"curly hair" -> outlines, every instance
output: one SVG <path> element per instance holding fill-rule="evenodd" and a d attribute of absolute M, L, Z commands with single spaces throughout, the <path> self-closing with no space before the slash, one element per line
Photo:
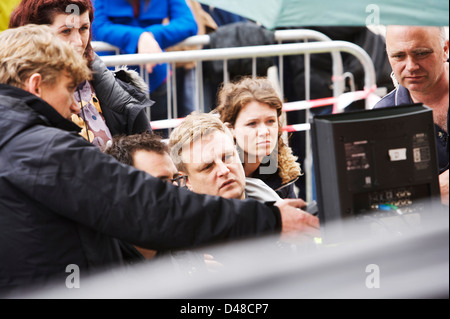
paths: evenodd
<path fill-rule="evenodd" d="M 94 11 L 91 0 L 22 0 L 20 3 L 12 13 L 10 17 L 9 28 L 14 28 L 28 24 L 47 25 L 52 25 L 57 14 L 68 14 L 75 13 L 80 15 L 86 12 L 89 12 L 89 17 L 91 26 L 91 30 L 94 16 Z M 92 35 L 91 31 L 89 38 L 88 44 L 84 52 L 84 56 L 88 62 L 90 66 L 94 58 L 94 51 L 91 45 Z"/>
<path fill-rule="evenodd" d="M 244 77 L 237 81 L 223 85 L 218 94 L 218 107 L 214 110 L 220 114 L 220 119 L 225 123 L 229 123 L 233 128 L 240 112 L 246 105 L 253 101 L 265 104 L 276 110 L 278 118 L 278 147 L 277 151 L 278 163 L 278 173 L 282 180 L 282 183 L 286 183 L 301 175 L 300 165 L 297 161 L 297 157 L 293 155 L 292 150 L 284 141 L 282 137 L 282 121 L 280 120 L 282 113 L 282 102 L 279 96 L 269 80 L 264 77 Z"/>

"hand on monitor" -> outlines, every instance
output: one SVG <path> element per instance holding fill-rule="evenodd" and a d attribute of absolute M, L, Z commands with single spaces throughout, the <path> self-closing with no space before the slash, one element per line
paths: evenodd
<path fill-rule="evenodd" d="M 300 209 L 301 207 L 305 207 L 306 203 L 301 199 L 286 199 L 275 204 L 280 209 L 282 222 L 281 240 L 285 242 L 294 242 L 296 243 L 300 240 L 307 239 L 311 240 L 316 237 L 320 237 L 319 222 L 318 218 Z"/>

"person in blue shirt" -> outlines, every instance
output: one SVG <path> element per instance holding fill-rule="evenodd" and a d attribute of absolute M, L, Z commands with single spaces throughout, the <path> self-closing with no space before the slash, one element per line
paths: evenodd
<path fill-rule="evenodd" d="M 161 53 L 167 48 L 197 34 L 197 24 L 193 15 L 185 0 L 93 0 L 95 10 L 93 28 L 93 38 L 98 41 L 104 41 L 120 48 L 122 54 L 147 53 Z M 167 68 L 165 64 L 147 64 L 146 68 L 149 73 L 150 95 L 155 104 L 152 108 L 151 120 L 167 119 L 167 109 L 166 86 Z"/>
<path fill-rule="evenodd" d="M 405 104 L 420 103 L 432 108 L 435 127 L 437 148 L 439 164 L 439 178 L 441 194 L 443 204 L 449 205 L 449 151 L 448 140 L 449 88 L 449 65 L 448 60 L 449 46 L 444 27 L 389 26 L 386 31 L 386 47 L 388 56 L 393 72 L 397 87 L 377 103 L 374 108 L 393 106 Z"/>

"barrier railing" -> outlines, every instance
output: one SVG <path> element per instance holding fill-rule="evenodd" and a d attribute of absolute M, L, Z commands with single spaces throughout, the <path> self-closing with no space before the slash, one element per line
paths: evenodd
<path fill-rule="evenodd" d="M 330 97 L 313 100 L 284 103 L 281 111 L 285 112 L 304 110 L 330 105 L 336 105 L 336 109 L 340 112 L 351 103 L 358 100 L 366 99 L 375 91 L 376 87 L 367 90 L 348 92 L 343 94 L 338 97 Z M 171 119 L 151 121 L 151 126 L 153 130 L 171 129 L 180 125 L 184 118 L 174 118 L 176 119 Z M 305 131 L 309 130 L 309 123 L 302 124 L 286 125 L 281 128 L 287 132 L 292 132 Z"/>
<path fill-rule="evenodd" d="M 132 65 L 144 65 L 148 63 L 167 63 L 173 65 L 178 62 L 198 62 L 220 60 L 224 60 L 224 70 L 226 70 L 226 65 L 228 60 L 249 58 L 256 59 L 257 57 L 280 56 L 306 54 L 329 53 L 335 56 L 341 52 L 346 52 L 356 57 L 362 65 L 364 70 L 364 86 L 365 90 L 373 90 L 376 86 L 376 81 L 374 65 L 369 55 L 360 47 L 352 43 L 343 41 L 324 41 L 322 42 L 283 44 L 232 48 L 170 52 L 155 54 L 138 54 L 107 56 L 103 56 L 102 58 L 107 66 Z M 309 137 L 306 146 L 306 153 L 304 167 L 305 171 L 311 171 L 312 163 Z M 333 66 L 333 80 L 335 84 L 342 81 L 342 72 L 339 72 L 339 66 Z M 307 189 L 306 201 L 310 201 L 312 198 L 311 188 L 312 184 L 312 180 L 308 177 L 306 181 Z M 196 102 L 200 101 L 200 84 L 197 84 Z M 302 125 L 301 130 L 308 130 L 308 125 Z M 369 107 L 367 98 L 365 107 Z M 170 120 L 172 118 L 171 113 L 168 112 Z M 167 90 L 172 90 L 169 86 Z"/>
<path fill-rule="evenodd" d="M 233 59 L 255 58 L 273 56 L 307 54 L 324 53 L 345 52 L 354 55 L 361 63 L 365 73 L 364 78 L 365 88 L 371 88 L 375 83 L 375 72 L 372 60 L 368 54 L 360 47 L 352 43 L 343 41 L 329 41 L 325 42 L 299 43 L 258 46 L 216 49 L 158 53 L 154 54 L 137 54 L 102 56 L 103 60 L 107 66 L 132 65 L 144 65 L 148 63 L 162 63 L 193 62 L 221 60 L 227 61 Z M 334 78 L 333 81 L 337 82 L 342 80 Z"/>
<path fill-rule="evenodd" d="M 275 41 L 279 44 L 288 41 L 332 41 L 329 37 L 322 33 L 314 30 L 304 29 L 293 29 L 291 30 L 278 30 L 274 32 Z M 330 52 L 332 61 L 333 96 L 338 96 L 344 92 L 344 80 L 342 59 L 339 52 Z M 176 87 L 175 72 L 173 72 L 168 81 L 168 106 L 167 104 L 169 118 L 172 118 L 172 113 L 176 118 L 177 106 L 176 96 L 170 92 L 176 92 Z M 205 110 L 204 102 L 201 93 L 203 90 L 203 76 L 201 63 L 197 63 L 196 70 L 196 87 L 195 104 L 198 110 Z M 206 46 L 210 45 L 210 35 L 198 35 L 188 38 L 178 44 L 185 46 Z M 103 52 L 108 51 L 119 55 L 120 49 L 117 47 L 104 42 L 93 41 L 92 46 L 96 52 Z M 309 54 L 305 52 L 305 84 L 306 100 L 310 100 L 310 71 Z M 279 55 L 279 70 L 280 93 L 282 96 L 284 91 L 283 74 L 283 55 Z M 259 57 L 256 53 L 252 60 L 252 74 L 256 75 L 256 58 Z M 141 67 L 141 75 L 148 83 L 148 75 L 145 68 Z M 223 80 L 226 84 L 229 79 L 228 73 L 224 72 L 223 76 Z M 227 70 L 227 64 L 228 60 L 224 58 L 224 70 Z M 174 63 L 172 63 L 172 69 L 174 69 Z"/>

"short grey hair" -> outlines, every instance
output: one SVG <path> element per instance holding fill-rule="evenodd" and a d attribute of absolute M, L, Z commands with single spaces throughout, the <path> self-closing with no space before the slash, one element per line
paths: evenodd
<path fill-rule="evenodd" d="M 423 26 L 429 28 L 429 27 L 433 28 L 437 28 L 439 32 L 439 39 L 442 46 L 443 47 L 446 45 L 447 39 L 446 27 L 442 26 Z M 394 26 L 396 25 L 387 25 L 386 28 L 385 35 L 386 35 L 390 27 Z"/>
<path fill-rule="evenodd" d="M 439 32 L 440 36 L 439 34 L 440 41 L 442 46 L 445 46 L 446 44 L 447 38 L 446 31 L 445 27 L 441 27 L 443 26 L 437 28 L 439 28 Z"/>

